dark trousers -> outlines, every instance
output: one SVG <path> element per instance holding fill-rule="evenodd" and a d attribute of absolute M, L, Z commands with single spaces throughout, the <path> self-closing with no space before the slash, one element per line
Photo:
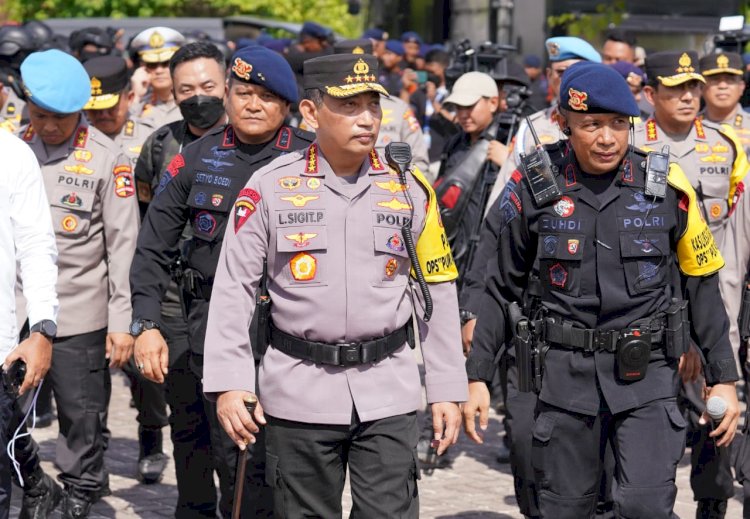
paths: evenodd
<path fill-rule="evenodd" d="M 341 501 L 347 469 L 349 470 L 353 504 L 351 518 L 385 518 L 402 519 L 419 517 L 419 505 L 417 483 L 419 476 L 416 449 L 418 430 L 415 412 L 368 422 L 360 422 L 355 411 L 351 425 L 308 424 L 275 418 L 268 415 L 266 480 L 274 487 L 275 518 L 279 519 L 309 517 L 336 518 L 342 515 Z"/>
<path fill-rule="evenodd" d="M 698 381 L 681 385 L 680 393 L 678 399 L 682 412 L 690 424 L 687 445 L 691 447 L 691 476 L 690 481 L 695 500 L 709 499 L 718 500 L 727 500 L 734 495 L 733 480 L 730 451 L 726 448 L 716 449 L 715 440 L 707 436 L 711 431 L 709 424 L 703 425 L 699 424 L 698 420 L 705 408 L 702 392 L 704 381 L 701 376 Z"/>
<path fill-rule="evenodd" d="M 615 516 L 630 519 L 671 519 L 677 490 L 675 480 L 677 465 L 683 454 L 686 423 L 677 406 L 676 398 L 655 400 L 638 408 L 614 415 L 605 409 L 596 416 L 581 415 L 540 402 L 533 433 L 532 461 L 539 493 L 539 504 L 542 517 L 560 519 L 580 519 L 590 517 L 594 514 L 606 444 L 612 445 L 616 463 L 615 476 L 612 489 Z"/>
<path fill-rule="evenodd" d="M 170 350 L 170 364 L 165 384 L 167 402 L 170 408 L 169 419 L 179 496 L 175 512 L 176 519 L 190 519 L 208 517 L 215 518 L 217 507 L 225 519 L 230 519 L 233 501 L 235 477 L 239 450 L 222 428 L 216 415 L 216 405 L 203 396 L 202 376 L 203 356 L 195 353 L 197 346 L 193 344 L 196 336 L 193 329 L 180 317 L 161 316 Z M 265 450 L 264 435 L 262 431 L 255 445 L 249 446 L 251 457 L 247 463 L 241 516 L 249 518 L 272 517 L 273 502 L 272 489 L 264 482 L 265 464 Z M 202 312 L 207 311 L 208 303 L 193 301 L 192 310 Z M 218 473 L 221 498 L 218 498 L 214 480 L 214 473 Z M 191 323 L 195 316 L 191 313 Z"/>
<path fill-rule="evenodd" d="M 18 425 L 19 421 L 18 417 L 14 415 L 14 410 L 15 404 L 12 396 L 5 391 L 4 387 L 0 383 L 0 519 L 8 519 L 11 501 L 12 475 L 13 469 L 11 465 L 11 461 L 7 453 L 7 446 Z M 16 442 L 16 447 L 17 451 L 21 447 L 20 442 Z M 15 459 L 19 459 L 18 454 Z M 26 440 L 25 444 L 30 443 Z"/>
<path fill-rule="evenodd" d="M 105 357 L 106 329 L 68 337 L 57 338 L 54 342 L 52 364 L 45 381 L 51 384 L 57 407 L 59 430 L 55 460 L 62 473 L 57 477 L 67 487 L 73 487 L 83 492 L 99 493 L 108 489 L 108 474 L 104 466 L 104 449 L 103 428 L 111 385 L 110 375 Z"/>
<path fill-rule="evenodd" d="M 168 424 L 168 417 L 164 392 L 164 385 L 153 382 L 141 376 L 135 367 L 133 357 L 123 368 L 123 371 L 128 378 L 130 383 L 130 391 L 137 410 L 137 421 L 140 427 L 147 430 L 155 431 L 159 430 Z"/>

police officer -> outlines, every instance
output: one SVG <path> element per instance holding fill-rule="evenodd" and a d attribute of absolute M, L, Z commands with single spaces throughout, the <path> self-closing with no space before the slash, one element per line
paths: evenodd
<path fill-rule="evenodd" d="M 275 510 L 278 517 L 340 517 L 345 472 L 350 472 L 355 514 L 364 517 L 418 517 L 416 409 L 422 404 L 417 365 L 408 344 L 414 308 L 409 279 L 411 267 L 407 245 L 424 274 L 433 303 L 429 323 L 416 308 L 427 374 L 426 384 L 441 452 L 457 440 L 458 403 L 465 398 L 455 287 L 456 274 L 430 186 L 416 168 L 397 176 L 374 149 L 381 117 L 380 96 L 386 92 L 377 82 L 377 61 L 373 56 L 343 54 L 307 60 L 304 73 L 305 98 L 299 105 L 306 122 L 316 130 L 316 142 L 305 150 L 279 159 L 251 178 L 236 200 L 219 261 L 206 336 L 205 392 L 216 398 L 221 424 L 239 446 L 255 440 L 259 424 L 265 424 L 268 478 L 275 491 Z M 265 257 L 271 303 L 270 344 L 261 363 L 258 394 L 260 401 L 252 418 L 242 402 L 257 390 L 247 325 L 254 313 L 256 290 L 263 274 Z M 405 243 L 402 232 L 412 233 Z M 402 231 L 404 222 L 414 230 Z"/>
<path fill-rule="evenodd" d="M 565 139 L 556 121 L 557 113 L 557 100 L 559 96 L 561 79 L 565 70 L 573 64 L 580 61 L 601 62 L 601 56 L 589 43 L 581 38 L 564 36 L 549 38 L 545 43 L 547 49 L 549 65 L 546 72 L 549 86 L 554 98 L 552 106 L 528 116 L 542 144 L 550 144 Z M 499 196 L 510 176 L 518 167 L 520 163 L 520 153 L 528 153 L 534 149 L 534 140 L 525 120 L 520 124 L 514 140 L 513 151 L 504 162 L 491 193 L 485 213 L 489 210 L 490 205 Z"/>
<path fill-rule="evenodd" d="M 68 45 L 72 54 L 82 62 L 85 62 L 90 59 L 111 54 L 115 46 L 113 35 L 108 29 L 100 27 L 87 27 L 75 31 L 70 34 L 68 41 Z"/>
<path fill-rule="evenodd" d="M 233 202 L 251 174 L 277 157 L 309 144 L 312 139 L 306 132 L 282 126 L 291 104 L 298 99 L 291 69 L 280 55 L 261 47 L 245 47 L 232 57 L 226 104 L 230 124 L 208 132 L 201 140 L 183 149 L 167 166 L 145 218 L 131 274 L 133 294 L 133 333 L 138 336 L 136 360 L 146 377 L 161 382 L 167 372 L 167 350 L 158 327 L 162 324 L 160 306 L 179 238 L 185 225 L 191 224 L 192 238 L 183 246 L 185 273 L 183 277 L 183 297 L 189 325 L 190 351 L 182 372 L 183 380 L 174 390 L 194 408 L 189 415 L 194 421 L 181 424 L 178 429 L 191 436 L 195 451 L 185 453 L 185 476 L 196 480 L 196 474 L 202 474 L 203 480 L 197 485 L 202 500 L 197 504 L 196 490 L 184 496 L 191 510 L 213 518 L 216 497 L 212 489 L 213 509 L 202 484 L 211 485 L 213 468 L 219 472 L 221 488 L 220 510 L 224 516 L 230 516 L 237 449 L 221 429 L 216 418 L 214 404 L 203 400 L 200 383 L 204 359 L 203 350 L 206 321 L 220 245 Z M 249 518 L 270 513 L 270 487 L 262 488 L 263 451 L 260 447 L 243 495 L 243 509 Z M 205 468 L 200 471 L 194 468 L 198 453 Z M 172 419 L 182 419 L 176 412 Z"/>
<path fill-rule="evenodd" d="M 593 511 L 604 443 L 612 443 L 618 467 L 613 495 L 620 514 L 626 517 L 671 517 L 676 491 L 675 472 L 684 448 L 685 422 L 676 404 L 678 366 L 688 341 L 679 333 L 667 333 L 667 314 L 683 296 L 688 300 L 692 331 L 700 340 L 710 395 L 723 397 L 729 409 L 712 434 L 717 446 L 729 445 L 734 435 L 739 410 L 734 386 L 737 373 L 727 333 L 728 323 L 723 311 L 716 272 L 724 263 L 703 218 L 691 185 L 676 163 L 671 165 L 665 182 L 646 182 L 646 155 L 628 146 L 629 119 L 639 111 L 624 79 L 609 66 L 580 62 L 565 73 L 560 91 L 562 128 L 568 134 L 570 146 L 547 146 L 556 169 L 555 182 L 560 193 L 549 204 L 537 200 L 530 190 L 529 181 L 517 173 L 502 195 L 504 221 L 466 369 L 470 378 L 470 400 L 463 411 L 468 435 L 481 443 L 474 424 L 476 412 L 481 410 L 480 425 L 486 429 L 488 396 L 485 384 L 497 349 L 515 334 L 511 303 L 523 304 L 527 284 L 536 279 L 540 286 L 535 315 L 529 316 L 547 347 L 534 432 L 534 462 L 542 517 L 587 517 Z"/>
<path fill-rule="evenodd" d="M 57 288 L 60 300 L 57 336 L 54 342 L 52 367 L 47 377 L 56 398 L 60 432 L 55 459 L 66 490 L 64 517 L 86 517 L 93 502 L 109 493 L 107 472 L 104 466 L 103 424 L 110 384 L 109 367 L 121 367 L 131 357 L 133 340 L 127 332 L 130 312 L 130 290 L 127 277 L 137 235 L 138 219 L 132 170 L 128 160 L 110 139 L 88 124 L 81 110 L 90 99 L 90 81 L 85 69 L 74 57 L 57 50 L 32 53 L 21 65 L 21 73 L 28 96 L 30 124 L 20 130 L 23 138 L 34 152 L 41 167 L 50 205 L 59 254 L 58 261 L 59 274 Z"/>
<path fill-rule="evenodd" d="M 28 114 L 22 96 L 19 67 L 22 62 L 34 48 L 34 43 L 31 37 L 24 28 L 16 26 L 6 26 L 0 28 L 0 128 L 13 133 L 21 126 L 28 123 Z"/>
<path fill-rule="evenodd" d="M 131 89 L 127 67 L 127 63 L 123 58 L 116 56 L 98 56 L 84 62 L 84 67 L 89 75 L 91 82 L 91 97 L 85 108 L 86 114 L 92 125 L 109 137 L 122 148 L 134 167 L 140 154 L 144 142 L 155 129 L 150 122 L 136 118 L 129 112 L 135 97 Z"/>
<path fill-rule="evenodd" d="M 128 110 L 133 98 L 128 78 L 127 65 L 123 58 L 115 56 L 97 56 L 84 62 L 84 66 L 90 78 L 91 88 L 91 97 L 85 107 L 86 113 L 93 126 L 112 139 L 128 157 L 134 167 L 143 142 L 152 131 L 151 127 L 131 117 Z M 136 478 L 146 483 L 154 483 L 159 480 L 167 464 L 167 458 L 162 449 L 161 430 L 168 422 L 164 391 L 162 386 L 139 377 L 131 361 L 122 368 L 130 380 L 130 390 L 138 412 L 139 434 L 139 460 Z"/>
<path fill-rule="evenodd" d="M 728 221 L 738 184 L 748 172 L 748 163 L 742 146 L 730 127 L 717 125 L 697 118 L 702 90 L 705 80 L 700 73 L 698 58 L 696 52 L 669 52 L 652 53 L 646 60 L 646 70 L 649 80 L 643 92 L 655 109 L 652 117 L 636 127 L 635 145 L 650 150 L 661 150 L 663 145 L 669 145 L 670 159 L 679 164 L 697 193 L 699 206 L 721 252 L 725 251 L 730 236 L 726 232 Z M 723 518 L 726 508 L 726 500 L 734 494 L 728 452 L 715 450 L 708 435 L 708 425 L 695 423 L 702 410 L 702 380 L 696 380 L 701 362 L 695 350 L 688 353 L 683 374 L 683 403 L 690 411 L 694 432 L 689 439 L 692 463 L 691 486 L 698 504 L 698 518 Z M 720 277 L 742 277 L 743 271 L 736 272 L 724 271 Z M 744 240 L 748 237 L 737 237 Z"/>
<path fill-rule="evenodd" d="M 178 518 L 191 517 L 191 514 L 213 513 L 216 508 L 216 493 L 212 478 L 213 464 L 211 460 L 209 433 L 202 397 L 195 380 L 195 375 L 188 365 L 189 345 L 188 328 L 180 302 L 180 290 L 175 280 L 179 279 L 181 267 L 176 261 L 171 268 L 172 276 L 161 304 L 161 330 L 169 349 L 169 373 L 165 381 L 166 394 L 170 409 L 170 421 L 178 491 L 178 499 L 175 514 Z M 180 107 L 185 103 L 191 108 L 184 111 L 185 118 L 165 125 L 152 134 L 144 145 L 135 168 L 136 185 L 142 216 L 147 209 L 167 164 L 186 146 L 215 127 L 224 125 L 226 121 L 223 104 L 225 92 L 225 68 L 222 53 L 210 42 L 194 42 L 181 47 L 170 60 L 170 72 L 176 88 L 176 101 Z M 144 456 L 142 462 L 154 469 L 164 468 L 149 461 L 150 456 Z M 162 441 L 160 430 L 152 445 L 159 448 Z M 195 473 L 205 473 L 206 477 L 196 478 Z M 189 223 L 183 236 L 189 238 Z"/>
<path fill-rule="evenodd" d="M 412 160 L 414 164 L 420 171 L 428 173 L 429 163 L 427 146 L 419 123 L 409 105 L 397 97 L 389 96 L 384 96 L 380 99 L 383 116 L 376 146 L 376 150 L 383 156 L 386 145 L 391 142 L 405 142 L 410 145 L 412 152 Z M 334 44 L 334 53 L 339 54 L 347 53 L 360 54 L 373 54 L 373 45 L 370 39 L 362 39 L 358 40 L 342 40 Z"/>
<path fill-rule="evenodd" d="M 731 126 L 739 138 L 747 154 L 750 149 L 750 115 L 742 107 L 739 102 L 746 88 L 744 77 L 742 57 L 733 51 L 720 54 L 710 54 L 700 59 L 700 69 L 706 83 L 703 89 L 703 98 L 705 102 L 705 107 L 702 113 L 704 119 L 717 124 L 727 124 Z"/>
<path fill-rule="evenodd" d="M 136 50 L 139 64 L 145 66 L 149 76 L 150 89 L 143 101 L 142 110 L 139 116 L 144 119 L 151 119 L 153 127 L 158 128 L 167 123 L 179 120 L 180 112 L 175 101 L 173 87 L 169 70 L 169 62 L 174 54 L 185 42 L 184 36 L 173 29 L 165 27 L 152 27 L 141 32 L 135 36 L 131 43 L 131 47 Z"/>

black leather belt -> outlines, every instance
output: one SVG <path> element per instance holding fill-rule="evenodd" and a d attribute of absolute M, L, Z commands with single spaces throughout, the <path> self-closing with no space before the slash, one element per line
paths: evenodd
<path fill-rule="evenodd" d="M 616 352 L 618 341 L 623 334 L 637 332 L 650 336 L 652 350 L 660 348 L 663 344 L 663 324 L 656 329 L 634 327 L 623 330 L 612 330 L 586 329 L 573 327 L 571 322 L 558 323 L 551 319 L 546 319 L 544 325 L 544 336 L 547 342 L 567 349 L 580 350 L 589 353 L 599 351 Z"/>
<path fill-rule="evenodd" d="M 412 348 L 414 343 L 411 331 L 411 321 L 397 330 L 381 338 L 358 342 L 332 344 L 305 340 L 288 334 L 278 329 L 271 323 L 270 346 L 293 357 L 314 362 L 316 364 L 323 364 L 337 366 L 352 366 L 376 362 L 384 359 L 408 342 Z"/>

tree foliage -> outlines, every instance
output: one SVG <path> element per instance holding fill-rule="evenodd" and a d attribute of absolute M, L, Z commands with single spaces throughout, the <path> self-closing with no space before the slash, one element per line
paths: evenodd
<path fill-rule="evenodd" d="M 617 0 L 612 2 L 597 4 L 595 8 L 595 13 L 586 13 L 576 12 L 564 13 L 557 16 L 548 16 L 547 21 L 549 28 L 564 27 L 568 35 L 580 37 L 589 41 L 596 41 L 598 37 L 612 25 L 618 25 L 622 22 L 626 9 L 625 0 Z"/>
<path fill-rule="evenodd" d="M 292 22 L 315 21 L 347 36 L 355 36 L 362 31 L 362 18 L 347 14 L 347 0 L 148 0 L 5 0 L 5 8 L 10 20 L 22 21 L 34 19 L 77 17 L 163 17 L 180 16 L 203 17 L 222 17 L 236 15 L 254 15 Z"/>

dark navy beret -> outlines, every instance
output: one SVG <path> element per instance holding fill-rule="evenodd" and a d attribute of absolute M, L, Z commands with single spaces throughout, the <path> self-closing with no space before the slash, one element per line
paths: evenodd
<path fill-rule="evenodd" d="M 634 117 L 640 115 L 639 108 L 627 83 L 620 73 L 611 67 L 602 64 L 583 61 L 574 64 L 564 72 L 560 89 L 560 107 L 572 112 L 583 113 L 616 113 Z"/>
<path fill-rule="evenodd" d="M 601 63 L 601 56 L 588 42 L 580 38 L 567 36 L 548 38 L 545 43 L 548 53 L 549 62 L 556 62 L 565 61 L 571 59 L 581 59 L 597 63 Z"/>
<path fill-rule="evenodd" d="M 526 67 L 537 68 L 541 68 L 542 64 L 542 61 L 540 57 L 532 54 L 533 55 L 528 55 L 524 57 L 523 62 L 523 66 Z"/>
<path fill-rule="evenodd" d="M 300 36 L 305 35 L 310 36 L 314 38 L 327 38 L 331 34 L 331 30 L 321 25 L 314 22 L 306 21 L 303 25 L 300 32 Z"/>
<path fill-rule="evenodd" d="M 403 45 L 401 42 L 394 40 L 387 40 L 385 46 L 387 51 L 389 51 L 400 56 L 404 56 L 404 50 Z"/>
<path fill-rule="evenodd" d="M 377 28 L 371 28 L 364 31 L 361 38 L 367 38 L 376 40 L 380 41 L 384 41 L 389 39 L 389 34 L 385 30 Z"/>
<path fill-rule="evenodd" d="M 282 98 L 294 104 L 298 101 L 298 92 L 294 73 L 286 60 L 278 53 L 264 47 L 256 45 L 237 50 L 232 57 L 230 65 L 230 71 L 233 78 L 240 81 L 262 86 Z"/>
<path fill-rule="evenodd" d="M 400 38 L 401 42 L 413 42 L 417 43 L 421 45 L 423 42 L 420 36 L 417 32 L 413 31 L 407 31 L 402 34 Z"/>
<path fill-rule="evenodd" d="M 91 86 L 89 76 L 81 63 L 71 55 L 55 49 L 32 53 L 22 62 L 20 69 L 23 82 L 29 101 L 43 109 L 54 113 L 69 114 L 80 111 L 88 102 L 91 94 Z"/>

